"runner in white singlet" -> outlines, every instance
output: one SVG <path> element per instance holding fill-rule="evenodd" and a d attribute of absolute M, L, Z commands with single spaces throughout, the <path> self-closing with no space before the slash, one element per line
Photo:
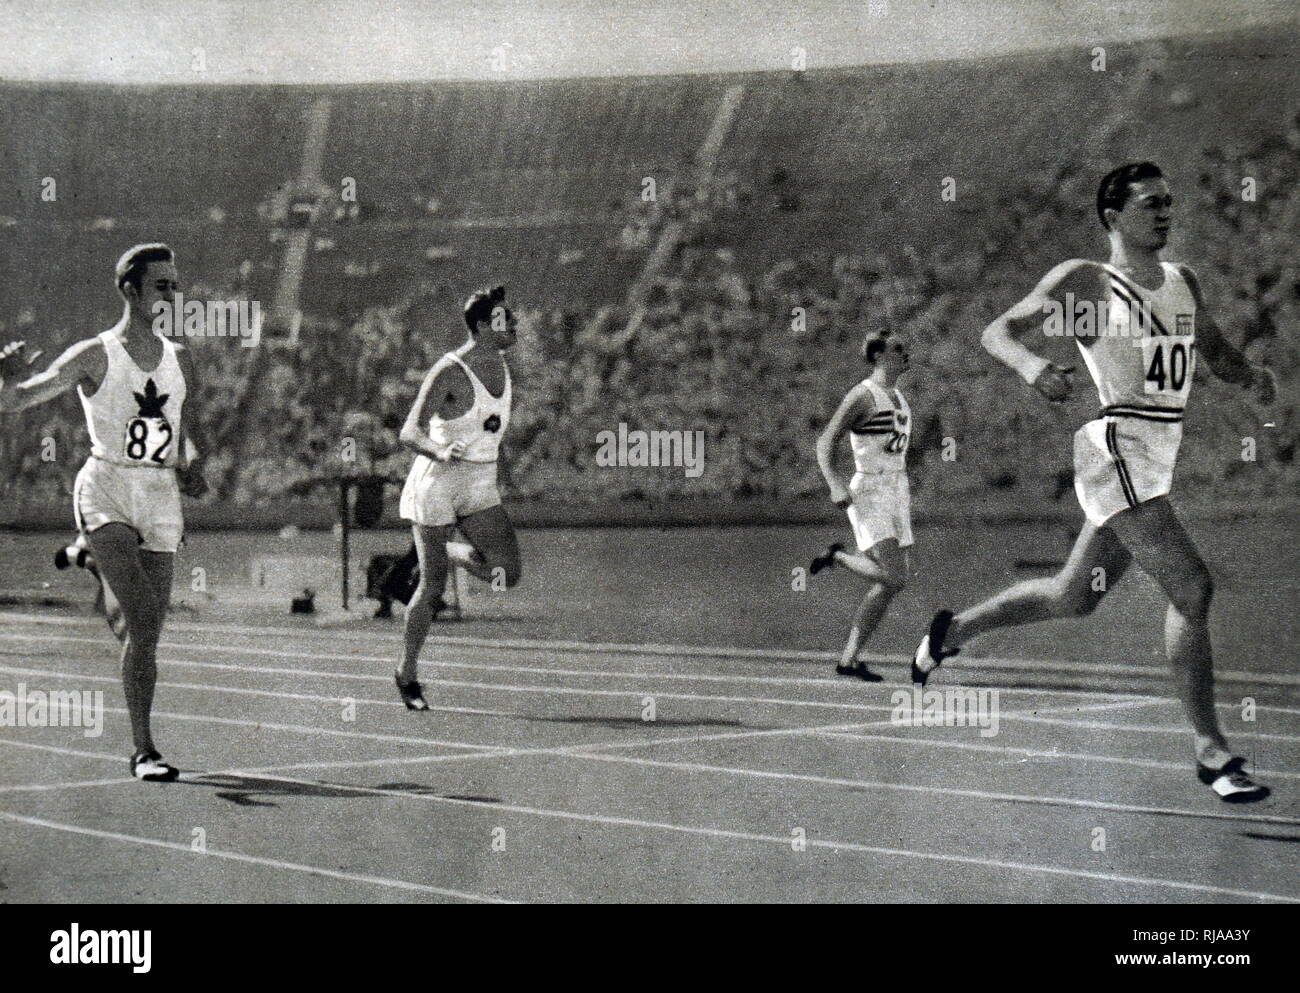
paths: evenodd
<path fill-rule="evenodd" d="M 471 338 L 456 351 L 446 354 L 428 371 L 401 433 L 401 443 L 417 454 L 399 500 L 401 517 L 410 520 L 419 559 L 420 579 L 406 612 L 404 657 L 394 679 L 408 709 L 428 710 L 418 678 L 418 658 L 445 585 L 450 562 L 499 589 L 516 586 L 520 575 L 520 559 L 515 532 L 501 504 L 497 486 L 497 463 L 501 438 L 508 427 L 512 397 L 511 377 L 503 352 L 515 343 L 516 317 L 504 303 L 504 287 L 471 295 L 463 311 Z M 469 543 L 447 541 L 458 527 Z"/>
<path fill-rule="evenodd" d="M 1076 259 L 1057 265 L 1032 292 L 983 331 L 984 347 L 1048 399 L 1059 402 L 1070 394 L 1069 369 L 1058 368 L 1018 343 L 1017 337 L 1029 331 L 1046 332 L 1057 320 L 1057 333 L 1073 333 L 1100 395 L 1101 412 L 1075 434 L 1075 487 L 1087 520 L 1063 569 L 1055 577 L 1025 581 L 959 614 L 940 610 L 915 653 L 912 678 L 923 685 L 940 662 L 970 639 L 996 628 L 1090 613 L 1134 561 L 1158 583 L 1170 602 L 1165 628 L 1166 650 L 1177 691 L 1194 732 L 1198 778 L 1225 802 L 1262 800 L 1270 791 L 1246 775 L 1243 758 L 1231 753 L 1216 716 L 1208 616 L 1213 588 L 1207 568 L 1168 500 L 1197 353 L 1220 379 L 1252 389 L 1262 404 L 1272 403 L 1277 389 L 1271 371 L 1250 365 L 1207 312 L 1192 269 L 1160 260 L 1170 229 L 1172 198 L 1160 170 L 1149 162 L 1114 169 L 1101 182 L 1096 209 L 1111 242 L 1108 264 Z M 1078 301 L 1092 302 L 1107 317 L 1101 327 L 1092 327 Z"/>
<path fill-rule="evenodd" d="M 129 764 L 135 778 L 154 781 L 174 780 L 178 770 L 161 759 L 151 734 L 150 717 L 156 680 L 156 648 L 170 599 L 175 553 L 183 536 L 180 495 L 200 496 L 206 490 L 201 463 L 203 446 L 192 400 L 197 381 L 187 350 L 154 332 L 157 307 L 172 304 L 178 284 L 173 252 L 164 244 L 137 245 L 123 255 L 115 267 L 116 285 L 124 300 L 123 318 L 112 329 L 71 346 L 46 371 L 18 382 L 26 367 L 21 341 L 0 351 L 0 412 L 21 410 L 48 401 L 76 387 L 87 421 L 93 449 L 74 486 L 74 516 L 103 581 L 109 623 L 123 642 L 122 658 L 124 685 L 135 748 Z"/>
<path fill-rule="evenodd" d="M 905 341 L 886 335 L 872 335 L 863 343 L 862 357 L 872 368 L 871 374 L 846 395 L 817 442 L 817 459 L 835 505 L 846 508 L 859 553 L 848 553 L 838 541 L 811 562 L 810 571 L 814 575 L 831 566 L 840 564 L 867 580 L 867 590 L 853 618 L 851 630 L 835 672 L 875 682 L 881 679 L 857 658 L 863 644 L 877 626 L 892 600 L 906 585 L 908 565 L 907 548 L 911 546 L 910 499 L 906 469 L 906 454 L 912 429 L 910 408 L 894 384 L 910 363 Z M 847 487 L 834 466 L 834 449 L 844 435 L 848 433 L 856 471 Z"/>

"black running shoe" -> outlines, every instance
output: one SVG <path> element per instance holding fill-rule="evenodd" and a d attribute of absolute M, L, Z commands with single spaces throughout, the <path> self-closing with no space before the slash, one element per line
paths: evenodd
<path fill-rule="evenodd" d="M 1271 792 L 1269 788 L 1253 781 L 1244 771 L 1245 758 L 1233 757 L 1219 769 L 1216 770 L 1198 762 L 1198 777 L 1202 783 L 1208 785 L 1221 800 L 1230 803 L 1247 803 L 1260 801 L 1268 797 Z"/>
<path fill-rule="evenodd" d="M 855 677 L 867 682 L 881 682 L 883 677 L 869 670 L 865 662 L 858 661 L 855 665 L 847 666 L 837 663 L 835 671 L 838 676 Z"/>
<path fill-rule="evenodd" d="M 952 611 L 946 609 L 938 611 L 932 620 L 927 634 L 922 640 L 915 653 L 911 666 L 911 677 L 913 682 L 924 687 L 929 677 L 938 667 L 944 659 L 958 654 L 959 649 L 944 649 L 943 642 L 954 616 Z"/>
<path fill-rule="evenodd" d="M 812 560 L 809 568 L 810 574 L 815 575 L 824 570 L 830 568 L 834 565 L 834 558 L 836 553 L 843 550 L 844 546 L 842 543 L 837 542 L 830 544 L 826 551 Z"/>
<path fill-rule="evenodd" d="M 399 672 L 395 672 L 395 682 L 402 700 L 407 709 L 415 711 L 426 711 L 431 708 L 424 698 L 421 684 L 416 679 L 404 680 Z"/>
<path fill-rule="evenodd" d="M 155 750 L 139 750 L 130 758 L 130 767 L 133 777 L 142 781 L 157 782 L 172 782 L 179 776 L 179 770 L 163 761 L 159 753 Z"/>

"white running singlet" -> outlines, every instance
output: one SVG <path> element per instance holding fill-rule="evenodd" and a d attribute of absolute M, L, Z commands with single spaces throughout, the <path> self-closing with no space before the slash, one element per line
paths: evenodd
<path fill-rule="evenodd" d="M 1089 523 L 1102 528 L 1114 515 L 1169 494 L 1182 437 L 1183 412 L 1191 387 L 1195 364 L 1195 297 L 1175 265 L 1163 262 L 1164 281 L 1156 291 L 1145 290 L 1112 266 L 1104 265 L 1109 291 L 1106 329 L 1087 347 L 1078 343 L 1103 405 L 1099 417 L 1081 427 L 1074 437 L 1075 490 Z"/>
<path fill-rule="evenodd" d="M 864 381 L 872 396 L 874 410 L 868 418 L 850 427 L 850 442 L 857 473 L 867 475 L 891 472 L 903 472 L 910 435 L 910 407 L 896 388 L 892 397 L 880 386 L 869 379 Z"/>
<path fill-rule="evenodd" d="M 106 351 L 106 373 L 96 392 L 88 397 L 79 383 L 77 390 L 86 418 L 94 458 L 120 466 L 132 468 L 146 467 L 155 468 L 174 467 L 180 464 L 181 411 L 186 398 L 186 383 L 177 359 L 175 346 L 161 334 L 162 356 L 156 369 L 146 372 L 138 367 L 114 332 L 109 330 L 97 336 Z"/>
<path fill-rule="evenodd" d="M 1131 416 L 1164 421 L 1180 419 L 1191 388 L 1195 365 L 1195 297 L 1175 264 L 1161 262 L 1165 280 L 1156 291 L 1145 290 L 1112 266 L 1104 265 L 1108 286 L 1107 326 L 1088 347 L 1077 341 L 1088 369 L 1098 389 L 1103 415 Z"/>
<path fill-rule="evenodd" d="M 484 463 L 497 461 L 500 441 L 508 426 L 510 415 L 512 388 L 509 366 L 503 361 L 505 368 L 505 386 L 501 397 L 494 397 L 457 353 L 449 352 L 434 366 L 433 373 L 435 377 L 452 363 L 459 365 L 469 379 L 474 391 L 474 399 L 471 408 L 460 417 L 444 420 L 435 413 L 429 420 L 428 433 L 434 445 L 443 448 L 457 441 L 464 443 L 466 448 L 462 461 Z"/>

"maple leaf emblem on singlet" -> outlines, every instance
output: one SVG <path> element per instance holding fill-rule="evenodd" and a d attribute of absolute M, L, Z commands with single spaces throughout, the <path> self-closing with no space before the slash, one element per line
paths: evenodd
<path fill-rule="evenodd" d="M 495 433 L 500 429 L 501 421 L 500 416 L 494 413 L 485 420 L 483 426 L 485 431 L 491 433 Z"/>
<path fill-rule="evenodd" d="M 153 379 L 149 378 L 146 382 L 143 394 L 136 392 L 132 393 L 139 407 L 139 416 L 145 418 L 164 417 L 164 407 L 170 395 L 158 393 L 156 385 Z"/>

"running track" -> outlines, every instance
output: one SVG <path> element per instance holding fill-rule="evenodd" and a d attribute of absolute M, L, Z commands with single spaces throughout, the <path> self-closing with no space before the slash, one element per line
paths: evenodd
<path fill-rule="evenodd" d="M 983 738 L 976 729 L 891 725 L 889 695 L 906 676 L 901 656 L 877 661 L 888 682 L 873 686 L 826 676 L 828 665 L 758 653 L 434 637 L 426 648 L 422 673 L 436 710 L 421 716 L 402 709 L 389 677 L 400 641 L 393 631 L 253 627 L 172 620 L 162 646 L 154 726 L 165 755 L 185 769 L 175 785 L 145 785 L 127 778 L 129 736 L 112 643 L 100 620 L 0 612 L 0 688 L 104 690 L 107 713 L 102 738 L 72 728 L 0 728 L 0 898 L 9 901 L 917 901 L 1300 902 L 1300 709 L 1289 694 L 1272 694 L 1248 726 L 1233 703 L 1220 704 L 1231 735 L 1276 790 L 1266 805 L 1222 805 L 1195 781 L 1186 761 L 1188 735 L 1174 701 L 1157 696 L 1041 688 L 1001 689 L 999 734 Z"/>

